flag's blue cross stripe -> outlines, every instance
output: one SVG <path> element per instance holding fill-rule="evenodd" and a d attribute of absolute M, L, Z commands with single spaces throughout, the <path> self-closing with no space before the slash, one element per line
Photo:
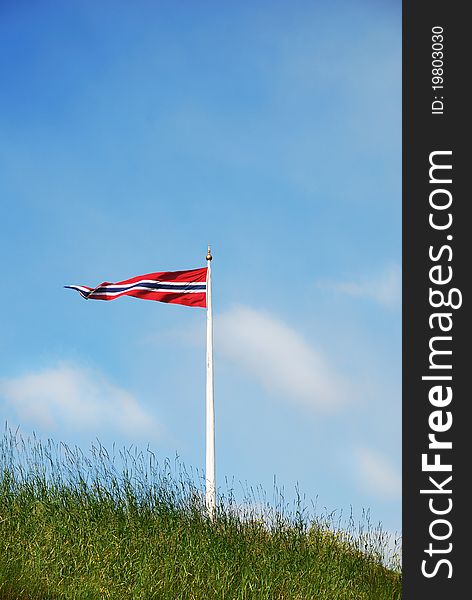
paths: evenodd
<path fill-rule="evenodd" d="M 154 291 L 171 291 L 176 292 L 189 290 L 196 291 L 206 291 L 206 283 L 198 284 L 190 284 L 186 283 L 180 284 L 168 284 L 149 282 L 136 282 L 135 284 L 129 285 L 123 287 L 119 286 L 105 286 L 99 287 L 93 290 L 93 294 L 97 293 L 110 292 L 117 293 L 127 291 L 137 287 L 142 288 L 147 288 Z"/>

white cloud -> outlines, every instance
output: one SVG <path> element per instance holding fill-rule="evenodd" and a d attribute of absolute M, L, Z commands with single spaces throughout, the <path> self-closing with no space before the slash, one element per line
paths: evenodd
<path fill-rule="evenodd" d="M 215 335 L 218 349 L 225 356 L 235 362 L 252 375 L 269 390 L 277 392 L 286 399 L 317 409 L 330 410 L 338 406 L 346 397 L 342 380 L 333 370 L 324 354 L 310 346 L 301 335 L 280 320 L 267 313 L 245 306 L 237 306 L 215 318 Z"/>
<path fill-rule="evenodd" d="M 132 394 L 116 386 L 98 371 L 67 363 L 60 363 L 56 366 L 14 378 L 0 379 L 0 397 L 4 398 L 14 409 L 20 417 L 38 426 L 57 431 L 63 429 L 103 431 L 116 430 L 129 435 L 140 433 L 154 436 L 159 429 L 154 419 L 144 411 Z"/>
<path fill-rule="evenodd" d="M 357 447 L 354 452 L 358 476 L 361 482 L 369 492 L 381 497 L 392 498 L 400 497 L 402 484 L 400 475 L 394 466 L 383 456 L 365 447 Z"/>
<path fill-rule="evenodd" d="M 356 281 L 332 282 L 319 282 L 319 287 L 326 289 L 331 289 L 340 293 L 368 299 L 380 304 L 388 308 L 394 308 L 400 305 L 401 301 L 401 268 L 397 265 L 393 265 L 388 268 L 379 276 L 375 278 Z"/>

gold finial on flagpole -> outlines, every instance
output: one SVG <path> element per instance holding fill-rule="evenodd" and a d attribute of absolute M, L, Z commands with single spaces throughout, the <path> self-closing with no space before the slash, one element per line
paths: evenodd
<path fill-rule="evenodd" d="M 207 261 L 211 261 L 212 259 L 211 251 L 210 246 L 211 245 L 208 245 L 208 249 L 206 259 Z"/>

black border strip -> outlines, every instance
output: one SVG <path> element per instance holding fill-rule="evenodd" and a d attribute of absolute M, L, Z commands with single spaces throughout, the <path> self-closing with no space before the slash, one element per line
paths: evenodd
<path fill-rule="evenodd" d="M 470 192 L 465 188 L 469 172 L 466 133 L 470 121 L 465 84 L 469 78 L 470 30 L 465 13 L 468 3 L 428 1 L 430 2 L 403 1 L 403 339 L 403 588 L 405 600 L 462 598 L 467 596 L 469 562 L 468 535 L 471 528 L 467 516 L 470 493 L 467 489 L 470 449 L 465 440 L 472 437 L 468 408 L 471 401 L 466 374 L 472 370 L 472 354 L 467 338 L 472 332 L 468 308 L 471 273 L 467 263 L 471 254 L 468 242 L 472 235 L 467 217 Z M 451 471 L 429 471 L 422 466 L 422 454 L 427 454 L 426 462 L 430 464 L 437 460 L 452 467 Z M 431 306 L 442 302 L 439 293 L 430 298 L 430 289 L 442 292 L 446 302 L 450 291 L 453 305 L 462 302 L 461 307 Z M 452 443 L 452 448 L 430 449 L 428 434 L 435 434 L 435 440 Z M 443 76 L 443 88 L 432 89 L 432 76 Z M 429 173 L 431 162 L 452 166 L 450 170 L 438 168 Z M 423 380 L 423 376 L 452 376 L 451 380 Z M 451 350 L 451 354 L 431 354 L 430 342 L 434 349 Z M 434 225 L 444 226 L 452 218 L 449 228 L 437 229 L 429 222 L 431 213 Z M 443 55 L 432 56 L 433 51 L 440 51 L 439 44 L 432 48 L 433 43 L 442 44 Z M 443 60 L 434 64 L 443 72 L 433 73 L 432 59 Z M 447 387 L 451 387 L 452 401 L 440 401 L 447 396 Z M 446 280 L 451 273 L 452 277 L 448 283 L 434 283 L 432 279 Z M 448 204 L 451 199 L 450 207 L 438 209 L 431 205 Z M 448 313 L 450 317 L 431 317 L 435 313 Z M 431 37 L 442 29 L 442 40 Z M 440 322 L 444 328 L 452 324 L 450 331 L 441 331 Z M 435 396 L 430 389 L 438 385 Z M 441 515 L 431 512 L 448 510 Z M 421 494 L 421 489 L 434 491 Z"/>

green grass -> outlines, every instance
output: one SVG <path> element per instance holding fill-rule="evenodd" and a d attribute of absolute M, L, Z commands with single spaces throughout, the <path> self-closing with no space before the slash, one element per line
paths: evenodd
<path fill-rule="evenodd" d="M 0 445 L 0 599 L 96 599 L 281 600 L 393 600 L 401 599 L 401 575 L 399 567 L 388 563 L 385 553 L 386 537 L 380 528 L 354 526 L 354 522 L 343 528 L 330 517 L 308 517 L 300 502 L 290 511 L 279 498 L 274 509 L 265 501 L 257 503 L 254 494 L 241 506 L 237 505 L 231 492 L 220 500 L 217 516 L 213 521 L 207 518 L 202 501 L 202 491 L 182 467 L 158 464 L 153 454 L 127 450 L 114 457 L 98 444 L 87 457 L 79 450 L 52 442 L 26 441 L 17 435 L 6 434 Z"/>

